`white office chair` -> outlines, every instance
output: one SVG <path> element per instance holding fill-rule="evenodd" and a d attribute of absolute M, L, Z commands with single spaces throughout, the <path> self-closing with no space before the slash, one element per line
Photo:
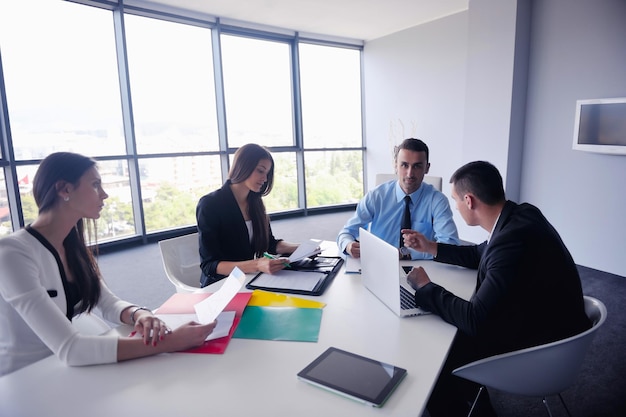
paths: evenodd
<path fill-rule="evenodd" d="M 178 237 L 162 240 L 158 242 L 165 271 L 168 278 L 174 285 L 177 292 L 186 293 L 192 293 L 200 290 L 200 278 L 201 274 L 199 252 L 198 233 L 194 233 Z"/>
<path fill-rule="evenodd" d="M 571 415 L 560 393 L 574 383 L 586 353 L 597 331 L 606 320 L 607 312 L 605 305 L 601 301 L 588 296 L 584 296 L 585 311 L 592 322 L 592 327 L 584 332 L 559 341 L 489 357 L 467 364 L 454 370 L 454 375 L 473 381 L 482 385 L 479 390 L 468 416 L 472 414 L 473 409 L 485 387 L 490 387 L 510 394 L 519 395 L 541 397 L 549 416 L 553 416 L 545 397 L 552 395 L 558 395 L 568 415 Z"/>
<path fill-rule="evenodd" d="M 442 191 L 442 177 L 431 176 L 425 175 L 423 181 L 424 182 L 433 185 L 438 191 Z M 380 173 L 376 175 L 376 186 L 388 181 L 397 179 L 397 174 L 388 174 Z"/>
<path fill-rule="evenodd" d="M 85 312 L 80 314 L 72 319 L 72 323 L 76 329 L 77 328 L 80 333 L 88 335 L 100 335 L 107 332 L 111 330 L 111 328 L 103 319 L 98 316 L 94 314 Z"/>

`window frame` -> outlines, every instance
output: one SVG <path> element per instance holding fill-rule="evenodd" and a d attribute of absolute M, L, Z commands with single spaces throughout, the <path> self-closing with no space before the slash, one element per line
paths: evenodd
<path fill-rule="evenodd" d="M 112 13 L 121 98 L 121 106 L 126 155 L 104 155 L 93 158 L 98 161 L 122 160 L 128 164 L 133 215 L 135 219 L 135 236 L 105 242 L 99 246 L 113 246 L 139 241 L 144 243 L 193 231 L 195 226 L 184 227 L 166 231 L 146 232 L 145 217 L 141 190 L 140 165 L 141 161 L 154 158 L 185 156 L 220 156 L 222 181 L 226 180 L 230 166 L 229 161 L 237 148 L 228 146 L 225 110 L 224 84 L 222 68 L 220 34 L 284 43 L 289 46 L 290 58 L 293 143 L 289 146 L 270 146 L 271 153 L 295 152 L 298 190 L 297 208 L 270 214 L 272 218 L 289 217 L 317 212 L 352 210 L 356 204 L 343 204 L 313 208 L 307 207 L 305 168 L 305 155 L 312 152 L 347 151 L 360 151 L 363 159 L 363 194 L 365 190 L 366 171 L 363 108 L 363 42 L 303 35 L 296 31 L 268 27 L 240 22 L 234 23 L 215 17 L 203 15 L 187 10 L 171 10 L 163 6 L 151 5 L 148 9 L 143 2 L 96 0 L 58 0 L 108 10 Z M 219 150 L 213 151 L 139 154 L 136 148 L 131 91 L 125 35 L 125 18 L 126 14 L 200 27 L 211 30 Z M 361 115 L 361 146 L 350 147 L 304 148 L 302 117 L 302 101 L 300 83 L 299 45 L 303 43 L 358 50 L 360 55 Z M 2 55 L 0 50 L 0 123 L 0 169 L 3 169 L 13 231 L 24 226 L 17 174 L 17 166 L 38 164 L 41 160 L 15 160 L 11 135 L 9 115 L 4 86 L 4 76 L 2 68 Z"/>

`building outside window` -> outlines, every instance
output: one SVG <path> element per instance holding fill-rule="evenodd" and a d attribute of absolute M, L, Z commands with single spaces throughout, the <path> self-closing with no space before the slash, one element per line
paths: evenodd
<path fill-rule="evenodd" d="M 218 22 L 160 15 L 158 11 L 125 9 L 123 15 L 114 3 L 98 2 L 38 1 L 4 2 L 0 7 L 0 86 L 4 87 L 0 104 L 3 127 L 0 166 L 0 237 L 11 233 L 15 226 L 31 223 L 37 213 L 32 193 L 32 180 L 40 160 L 53 151 L 75 151 L 96 158 L 109 198 L 98 222 L 98 241 L 104 242 L 195 226 L 195 207 L 199 197 L 223 185 L 233 153 L 244 143 L 255 142 L 270 148 L 276 165 L 275 187 L 265 201 L 270 214 L 354 204 L 363 194 L 363 152 L 361 104 L 360 46 L 331 43 L 234 27 L 222 28 Z"/>

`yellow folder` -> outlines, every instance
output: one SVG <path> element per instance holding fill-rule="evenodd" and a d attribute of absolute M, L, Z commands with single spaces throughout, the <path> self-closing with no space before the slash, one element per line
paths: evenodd
<path fill-rule="evenodd" d="M 247 306 L 261 306 L 284 307 L 315 308 L 322 308 L 327 304 L 320 302 L 306 299 L 283 294 L 264 291 L 262 290 L 254 290 Z"/>

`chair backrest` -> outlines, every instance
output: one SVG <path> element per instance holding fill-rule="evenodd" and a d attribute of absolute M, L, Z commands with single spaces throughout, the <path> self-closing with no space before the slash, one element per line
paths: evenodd
<path fill-rule="evenodd" d="M 460 367 L 454 370 L 453 374 L 489 387 L 512 394 L 532 396 L 542 396 L 555 395 L 561 392 L 572 384 L 577 376 L 586 353 L 597 331 L 606 320 L 607 312 L 605 305 L 601 301 L 585 295 L 584 300 L 586 312 L 593 324 L 591 328 L 581 333 L 559 341 L 485 358 Z"/>
<path fill-rule="evenodd" d="M 442 191 L 442 177 L 431 176 L 425 175 L 423 181 L 424 182 L 433 185 L 437 190 Z M 376 175 L 376 186 L 377 186 L 385 182 L 397 179 L 397 174 L 390 174 L 380 173 Z"/>
<path fill-rule="evenodd" d="M 433 185 L 437 190 L 441 192 L 442 190 L 442 177 L 432 176 L 424 176 L 423 182 Z"/>
<path fill-rule="evenodd" d="M 193 233 L 188 235 L 162 240 L 158 242 L 165 271 L 170 281 L 175 285 L 177 292 L 194 292 L 200 288 L 200 278 L 201 274 L 199 252 L 198 233 Z"/>

